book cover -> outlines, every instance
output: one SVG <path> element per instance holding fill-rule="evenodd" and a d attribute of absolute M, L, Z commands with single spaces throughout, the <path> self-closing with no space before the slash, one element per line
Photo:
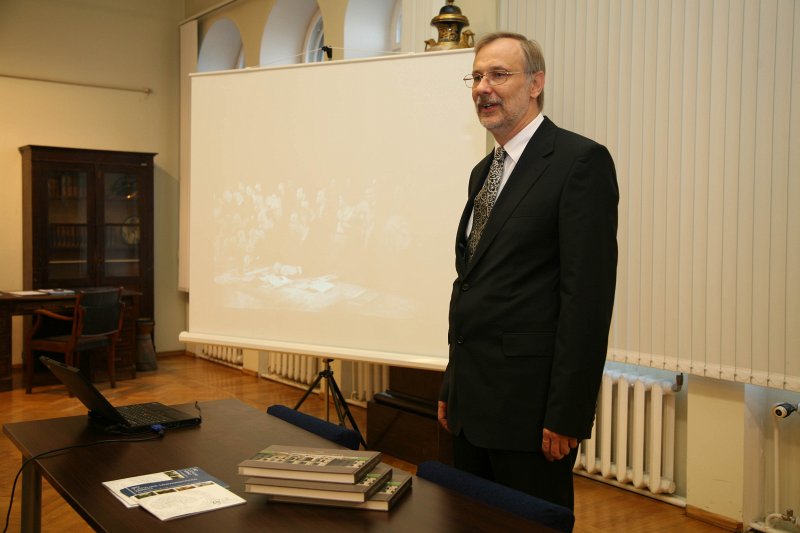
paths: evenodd
<path fill-rule="evenodd" d="M 392 471 L 391 467 L 383 463 L 379 463 L 355 484 L 336 483 L 321 481 L 296 480 L 260 477 L 249 478 L 245 483 L 245 492 L 271 495 L 294 496 L 332 500 L 358 502 L 364 502 L 380 489 L 391 479 Z"/>
<path fill-rule="evenodd" d="M 380 461 L 381 453 L 377 451 L 319 448 L 272 445 L 250 458 L 239 463 L 239 474 L 254 477 L 265 477 L 304 480 L 311 480 L 353 484 L 358 481 Z"/>
<path fill-rule="evenodd" d="M 225 488 L 212 481 L 202 481 L 197 483 L 164 489 L 148 493 L 139 500 L 140 506 L 163 521 L 220 509 L 246 503 L 244 499 Z"/>
<path fill-rule="evenodd" d="M 212 481 L 226 488 L 228 485 L 197 466 L 154 473 L 104 482 L 102 484 L 128 508 L 136 507 L 140 496 L 157 490 L 191 484 L 203 481 Z"/>
<path fill-rule="evenodd" d="M 390 480 L 384 483 L 382 487 L 365 502 L 353 502 L 330 500 L 326 500 L 296 496 L 284 496 L 280 495 L 270 496 L 268 500 L 276 502 L 296 503 L 351 508 L 367 510 L 389 511 L 403 496 L 412 486 L 412 475 L 398 469 L 392 469 L 392 476 Z"/>

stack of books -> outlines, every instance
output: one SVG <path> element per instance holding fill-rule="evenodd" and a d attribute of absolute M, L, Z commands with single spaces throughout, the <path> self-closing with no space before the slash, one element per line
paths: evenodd
<path fill-rule="evenodd" d="M 239 474 L 248 477 L 245 482 L 245 492 L 267 495 L 273 501 L 335 506 L 388 511 L 411 486 L 411 476 L 398 469 L 394 469 L 380 461 L 382 453 L 375 451 L 350 450 L 272 445 L 238 464 Z"/>

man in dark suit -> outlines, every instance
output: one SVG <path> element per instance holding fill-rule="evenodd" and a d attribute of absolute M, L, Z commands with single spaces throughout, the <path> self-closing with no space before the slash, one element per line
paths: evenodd
<path fill-rule="evenodd" d="M 454 463 L 460 468 L 568 507 L 573 508 L 572 470 L 579 441 L 590 436 L 607 347 L 616 278 L 618 189 L 613 161 L 605 146 L 558 127 L 542 114 L 545 63 L 539 45 L 518 34 L 498 33 L 485 36 L 476 46 L 472 74 L 466 77 L 480 122 L 492 134 L 501 153 L 492 153 L 474 167 L 469 180 L 468 200 L 459 225 L 456 243 L 456 279 L 453 285 L 449 315 L 449 360 L 440 394 L 439 420 L 454 436 Z"/>

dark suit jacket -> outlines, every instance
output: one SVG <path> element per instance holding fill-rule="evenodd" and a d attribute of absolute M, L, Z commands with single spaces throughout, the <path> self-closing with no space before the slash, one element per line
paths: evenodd
<path fill-rule="evenodd" d="M 613 161 L 607 149 L 594 141 L 559 128 L 546 117 L 524 150 L 495 205 L 471 263 L 464 259 L 465 231 L 475 197 L 488 174 L 492 153 L 471 171 L 468 200 L 459 225 L 456 243 L 456 279 L 453 285 L 449 315 L 449 360 L 440 396 L 448 405 L 448 423 L 454 435 L 463 430 L 473 444 L 487 448 L 527 451 L 540 450 L 543 427 L 580 440 L 590 435 L 607 348 L 616 279 L 618 189 Z"/>

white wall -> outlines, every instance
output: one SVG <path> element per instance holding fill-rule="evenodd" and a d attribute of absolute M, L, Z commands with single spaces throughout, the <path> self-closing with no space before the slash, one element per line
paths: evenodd
<path fill-rule="evenodd" d="M 155 294 L 156 348 L 159 352 L 183 349 L 177 338 L 185 323 L 185 297 L 177 291 L 178 231 L 178 24 L 184 16 L 182 0 L 3 0 L 0 4 L 0 75 L 39 77 L 85 83 L 153 89 L 151 94 L 16 79 L 0 76 L 0 174 L 4 188 L 0 200 L 0 246 L 4 256 L 0 270 L 0 288 L 8 290 L 22 288 L 22 208 L 20 146 L 31 144 L 100 149 L 157 152 L 155 178 Z M 20 364 L 21 321 L 15 319 L 13 364 Z"/>
<path fill-rule="evenodd" d="M 690 443 L 686 464 L 687 486 L 686 500 L 690 505 L 738 520 L 742 520 L 742 508 L 744 484 L 744 446 L 747 429 L 744 423 L 744 391 L 741 385 L 733 383 L 720 383 L 704 378 L 689 376 L 687 387 L 690 392 L 687 424 Z"/>

